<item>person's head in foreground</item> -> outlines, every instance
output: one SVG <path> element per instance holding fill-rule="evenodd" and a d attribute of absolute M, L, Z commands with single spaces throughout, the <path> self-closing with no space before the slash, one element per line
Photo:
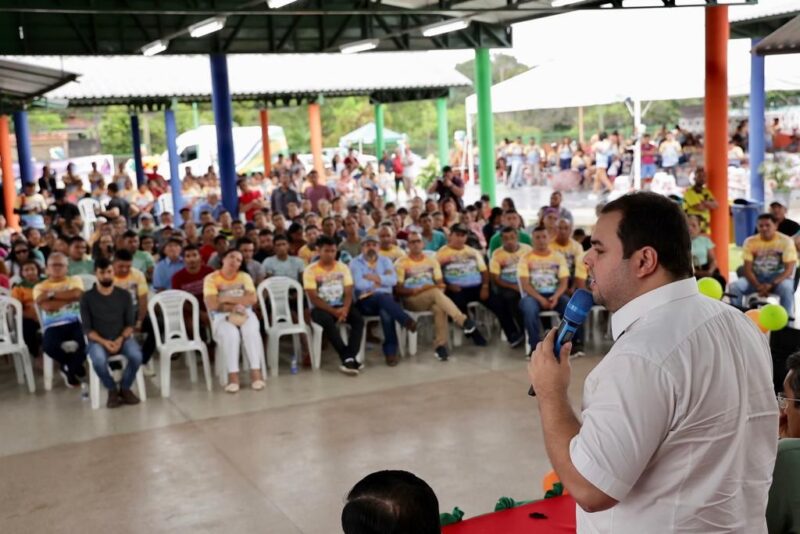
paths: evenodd
<path fill-rule="evenodd" d="M 635 298 L 663 285 L 693 276 L 691 249 L 691 240 L 685 216 L 678 205 L 666 197 L 651 192 L 640 192 L 623 196 L 605 205 L 602 209 L 592 237 L 592 247 L 586 254 L 584 260 L 592 280 L 590 286 L 595 303 L 606 306 L 611 312 L 615 312 Z"/>
<path fill-rule="evenodd" d="M 800 438 L 800 352 L 795 352 L 787 358 L 787 374 L 783 384 L 783 389 L 782 393 L 778 395 L 781 412 L 780 419 L 780 431 L 781 437 L 790 438 Z"/>
<path fill-rule="evenodd" d="M 384 470 L 367 475 L 354 486 L 347 496 L 347 501 L 342 512 L 342 527 L 345 534 L 436 534 L 441 533 L 438 500 L 434 492 L 426 482 L 409 472 L 397 470 Z"/>

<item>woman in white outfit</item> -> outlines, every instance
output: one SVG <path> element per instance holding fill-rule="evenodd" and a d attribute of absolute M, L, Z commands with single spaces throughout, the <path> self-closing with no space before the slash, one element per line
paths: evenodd
<path fill-rule="evenodd" d="M 204 278 L 203 295 L 208 311 L 212 318 L 212 326 L 218 349 L 218 357 L 225 358 L 228 374 L 228 383 L 224 391 L 231 393 L 239 392 L 239 362 L 240 346 L 244 345 L 245 357 L 248 358 L 251 370 L 251 387 L 255 390 L 264 389 L 265 384 L 261 369 L 261 364 L 263 357 L 263 343 L 261 338 L 258 320 L 252 309 L 257 300 L 256 291 L 252 278 L 242 270 L 243 256 L 238 250 L 228 250 L 222 257 L 222 267 Z"/>

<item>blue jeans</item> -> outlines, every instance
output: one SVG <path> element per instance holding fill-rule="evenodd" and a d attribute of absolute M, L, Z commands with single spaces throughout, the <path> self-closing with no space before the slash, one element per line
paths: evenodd
<path fill-rule="evenodd" d="M 524 325 L 527 333 L 531 351 L 535 349 L 536 345 L 539 341 L 540 333 L 540 325 L 539 314 L 543 311 L 540 302 L 528 295 L 526 295 L 520 300 L 519 307 L 522 312 Z M 570 298 L 563 294 L 559 299 L 556 308 L 552 311 L 557 311 L 562 317 Z M 580 328 L 576 334 L 575 339 L 581 339 L 582 332 Z M 547 299 L 551 295 L 542 295 Z"/>
<path fill-rule="evenodd" d="M 120 351 L 127 361 L 120 384 L 120 389 L 126 390 L 130 389 L 136 377 L 138 370 L 142 363 L 142 353 L 138 344 L 131 336 L 124 341 Z M 107 361 L 109 356 L 106 349 L 101 345 L 90 340 L 88 350 L 88 354 L 92 362 L 93 367 L 98 376 L 105 387 L 110 390 L 116 390 L 117 386 L 109 370 Z"/>
<path fill-rule="evenodd" d="M 402 325 L 411 318 L 394 299 L 389 293 L 377 293 L 358 301 L 358 305 L 359 309 L 363 315 L 376 315 L 380 317 L 384 338 L 384 342 L 382 347 L 384 355 L 397 355 L 398 351 L 398 341 L 395 326 L 395 321 Z"/>
<path fill-rule="evenodd" d="M 789 277 L 777 285 L 772 291 L 780 297 L 780 305 L 785 308 L 790 317 L 794 317 L 793 311 L 794 309 L 794 282 L 793 277 Z M 743 308 L 744 296 L 757 291 L 744 276 L 738 279 L 729 286 L 730 293 L 736 296 L 735 304 Z M 758 281 L 762 283 L 770 283 L 775 276 L 769 277 L 757 277 Z"/>

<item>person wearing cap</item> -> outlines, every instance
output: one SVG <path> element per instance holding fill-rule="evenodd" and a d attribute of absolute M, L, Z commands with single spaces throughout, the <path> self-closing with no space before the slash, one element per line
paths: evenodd
<path fill-rule="evenodd" d="M 451 227 L 447 245 L 441 248 L 436 254 L 436 258 L 441 266 L 446 287 L 446 295 L 455 303 L 462 313 L 467 314 L 467 305 L 472 302 L 480 302 L 496 315 L 507 338 L 512 347 L 518 347 L 524 340 L 524 333 L 517 328 L 512 317 L 513 310 L 490 292 L 489 275 L 483 256 L 479 251 L 466 245 L 468 229 L 459 222 Z M 476 345 L 484 346 L 487 342 L 477 330 L 471 334 Z"/>
<path fill-rule="evenodd" d="M 774 201 L 769 205 L 770 211 L 777 221 L 777 231 L 791 237 L 793 237 L 800 232 L 800 224 L 793 220 L 786 217 L 787 209 L 780 201 Z"/>
<path fill-rule="evenodd" d="M 360 312 L 364 315 L 379 316 L 381 321 L 384 337 L 383 350 L 387 365 L 394 366 L 398 364 L 398 343 L 395 322 L 412 331 L 416 331 L 416 323 L 393 298 L 392 294 L 394 287 L 397 283 L 397 274 L 391 259 L 378 253 L 379 241 L 375 236 L 367 236 L 362 239 L 361 254 L 352 260 L 349 265 L 354 281 L 356 301 Z"/>
<path fill-rule="evenodd" d="M 341 372 L 350 375 L 358 375 L 363 366 L 356 358 L 360 350 L 364 326 L 363 318 L 355 305 L 353 307 L 353 279 L 350 269 L 342 263 L 336 260 L 336 244 L 330 239 L 324 236 L 318 239 L 319 260 L 308 266 L 303 273 L 303 286 L 312 307 L 310 314 L 313 321 L 322 327 L 324 336 L 329 340 L 339 356 L 342 363 L 339 368 Z M 351 326 L 347 344 L 342 340 L 339 329 L 343 323 Z"/>
<path fill-rule="evenodd" d="M 140 238 L 146 235 L 150 236 L 154 236 L 156 231 L 154 219 L 153 215 L 149 213 L 145 212 L 139 216 L 139 234 Z"/>
<path fill-rule="evenodd" d="M 694 175 L 694 184 L 684 192 L 684 204 L 687 215 L 697 215 L 701 221 L 701 232 L 705 233 L 709 233 L 710 229 L 710 211 L 719 207 L 718 203 L 709 189 L 706 185 L 706 176 L 704 167 L 700 166 L 696 168 Z"/>

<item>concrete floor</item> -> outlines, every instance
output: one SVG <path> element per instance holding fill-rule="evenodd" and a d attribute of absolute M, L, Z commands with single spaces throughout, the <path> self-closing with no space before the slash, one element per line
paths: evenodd
<path fill-rule="evenodd" d="M 66 390 L 59 381 L 50 393 L 39 389 L 34 396 L 16 384 L 11 366 L 0 358 L 0 531 L 10 533 L 51 533 L 112 530 L 118 533 L 211 532 L 331 534 L 340 531 L 339 518 L 344 496 L 357 480 L 375 470 L 393 468 L 410 470 L 425 479 L 436 491 L 443 512 L 458 506 L 470 517 L 491 511 L 498 496 L 526 499 L 541 497 L 540 480 L 550 468 L 543 447 L 535 400 L 528 398 L 524 353 L 496 340 L 483 351 L 466 344 L 445 363 L 434 360 L 429 342 L 420 342 L 420 352 L 393 369 L 385 366 L 376 347 L 371 347 L 365 372 L 357 378 L 338 373 L 334 355 L 329 350 L 323 357 L 323 369 L 291 375 L 284 360 L 281 377 L 269 378 L 265 392 L 245 390 L 234 396 L 223 393 L 217 384 L 209 394 L 202 384 L 191 384 L 183 362 L 173 362 L 172 397 L 160 398 L 157 378 L 148 379 L 149 400 L 139 406 L 93 411 L 75 390 Z M 584 377 L 600 359 L 596 355 L 574 361 L 572 397 L 577 407 Z"/>

